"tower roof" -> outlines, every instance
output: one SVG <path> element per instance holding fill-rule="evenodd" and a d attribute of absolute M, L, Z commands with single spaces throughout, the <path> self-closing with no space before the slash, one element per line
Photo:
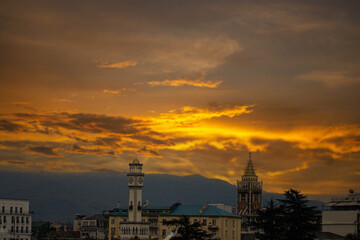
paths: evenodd
<path fill-rule="evenodd" d="M 251 152 L 249 152 L 249 158 L 247 166 L 244 172 L 244 175 L 242 176 L 256 176 L 255 169 L 254 171 L 253 164 L 251 158 Z"/>
<path fill-rule="evenodd" d="M 139 160 L 136 158 L 136 160 L 135 158 L 131 164 L 140 164 Z"/>

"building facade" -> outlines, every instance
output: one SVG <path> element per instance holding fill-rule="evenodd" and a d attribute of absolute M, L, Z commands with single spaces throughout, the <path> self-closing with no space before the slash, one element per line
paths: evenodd
<path fill-rule="evenodd" d="M 329 208 L 328 210 L 322 211 L 322 232 L 329 232 L 344 236 L 347 234 L 353 234 L 360 233 L 360 193 L 356 193 L 354 190 L 350 189 L 349 193 L 346 197 L 338 198 L 333 198 L 331 202 L 325 204 L 324 206 Z"/>
<path fill-rule="evenodd" d="M 254 169 L 251 157 L 251 153 L 250 151 L 248 162 L 241 181 L 237 180 L 237 186 L 236 215 L 249 215 L 256 214 L 257 210 L 262 209 L 262 181 L 259 181 Z"/>
<path fill-rule="evenodd" d="M 207 204 L 202 205 L 192 205 L 188 206 L 184 205 L 178 205 L 174 211 L 167 215 L 160 216 L 158 221 L 159 225 L 158 232 L 158 239 L 161 240 L 165 239 L 169 234 L 176 231 L 175 227 L 170 227 L 165 223 L 174 219 L 179 219 L 183 216 L 188 216 L 191 223 L 200 222 L 204 231 L 205 231 L 211 236 L 210 239 L 219 240 L 241 240 L 241 217 L 218 208 L 214 206 Z"/>
<path fill-rule="evenodd" d="M 22 240 L 31 240 L 32 219 L 32 215 L 29 210 L 29 200 L 4 199 L 0 199 L 0 239 L 3 240 L 17 239 Z"/>
<path fill-rule="evenodd" d="M 108 233 L 108 216 L 100 214 L 89 217 L 86 217 L 82 218 L 81 222 L 80 231 L 80 238 L 83 239 L 90 239 L 88 238 L 94 239 L 103 240 L 107 239 Z"/>
<path fill-rule="evenodd" d="M 151 205 L 144 207 L 142 216 L 143 222 L 149 224 L 149 239 L 153 239 L 164 240 L 175 232 L 176 228 L 166 225 L 167 222 L 175 219 L 179 219 L 184 215 L 189 217 L 190 223 L 200 222 L 204 231 L 211 235 L 210 239 L 239 240 L 241 239 L 241 217 L 218 208 L 210 204 L 186 206 L 179 203 L 176 203 L 170 206 L 151 206 Z M 122 225 L 127 222 L 128 216 L 128 209 L 117 208 L 113 210 L 109 211 L 109 240 L 122 239 L 120 230 Z"/>

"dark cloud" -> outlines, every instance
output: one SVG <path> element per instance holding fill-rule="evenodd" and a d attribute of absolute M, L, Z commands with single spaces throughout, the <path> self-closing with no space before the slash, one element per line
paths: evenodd
<path fill-rule="evenodd" d="M 116 153 L 112 150 L 97 149 L 93 149 L 85 148 L 76 144 L 74 144 L 72 148 L 67 149 L 67 152 L 72 153 L 88 154 L 105 155 L 109 155 L 114 156 L 115 154 Z"/>
<path fill-rule="evenodd" d="M 34 154 L 40 154 L 51 157 L 60 157 L 60 155 L 54 152 L 54 149 L 50 147 L 42 146 L 37 146 L 33 147 L 28 147 L 27 150 Z"/>
<path fill-rule="evenodd" d="M 24 130 L 24 127 L 21 125 L 10 121 L 5 119 L 1 119 L 0 122 L 0 131 L 4 131 L 15 132 Z"/>

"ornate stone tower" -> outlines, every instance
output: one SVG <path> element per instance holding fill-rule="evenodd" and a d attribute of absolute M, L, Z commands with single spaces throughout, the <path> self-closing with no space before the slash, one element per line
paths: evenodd
<path fill-rule="evenodd" d="M 142 170 L 143 163 L 142 165 L 136 158 L 133 162 L 129 163 L 129 171 L 127 175 L 128 177 L 129 196 L 128 209 L 128 218 L 127 222 L 121 223 L 120 226 L 121 231 L 120 234 L 120 239 L 132 239 L 136 237 L 140 239 L 149 239 L 149 223 L 146 223 L 142 218 L 142 189 L 144 182 L 144 174 Z"/>
<path fill-rule="evenodd" d="M 249 159 L 241 181 L 237 180 L 237 200 L 236 211 L 237 215 L 248 215 L 255 214 L 257 210 L 262 208 L 262 181 L 258 181 L 258 177 L 255 172 L 251 158 L 251 151 L 249 154 Z"/>

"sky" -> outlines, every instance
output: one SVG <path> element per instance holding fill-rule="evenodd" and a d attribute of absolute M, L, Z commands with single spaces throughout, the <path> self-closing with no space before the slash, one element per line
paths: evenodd
<path fill-rule="evenodd" d="M 145 173 L 159 173 L 179 175 L 199 174 L 211 178 L 219 178 L 234 184 L 242 176 L 251 150 L 256 172 L 264 184 L 264 191 L 281 192 L 291 187 L 309 194 L 346 194 L 349 188 L 359 188 L 360 178 L 360 1 L 193 1 L 187 0 L 89 1 L 0 1 L 0 171 L 10 171 L 67 173 L 72 172 L 127 172 L 129 162 L 137 157 L 143 163 Z"/>

